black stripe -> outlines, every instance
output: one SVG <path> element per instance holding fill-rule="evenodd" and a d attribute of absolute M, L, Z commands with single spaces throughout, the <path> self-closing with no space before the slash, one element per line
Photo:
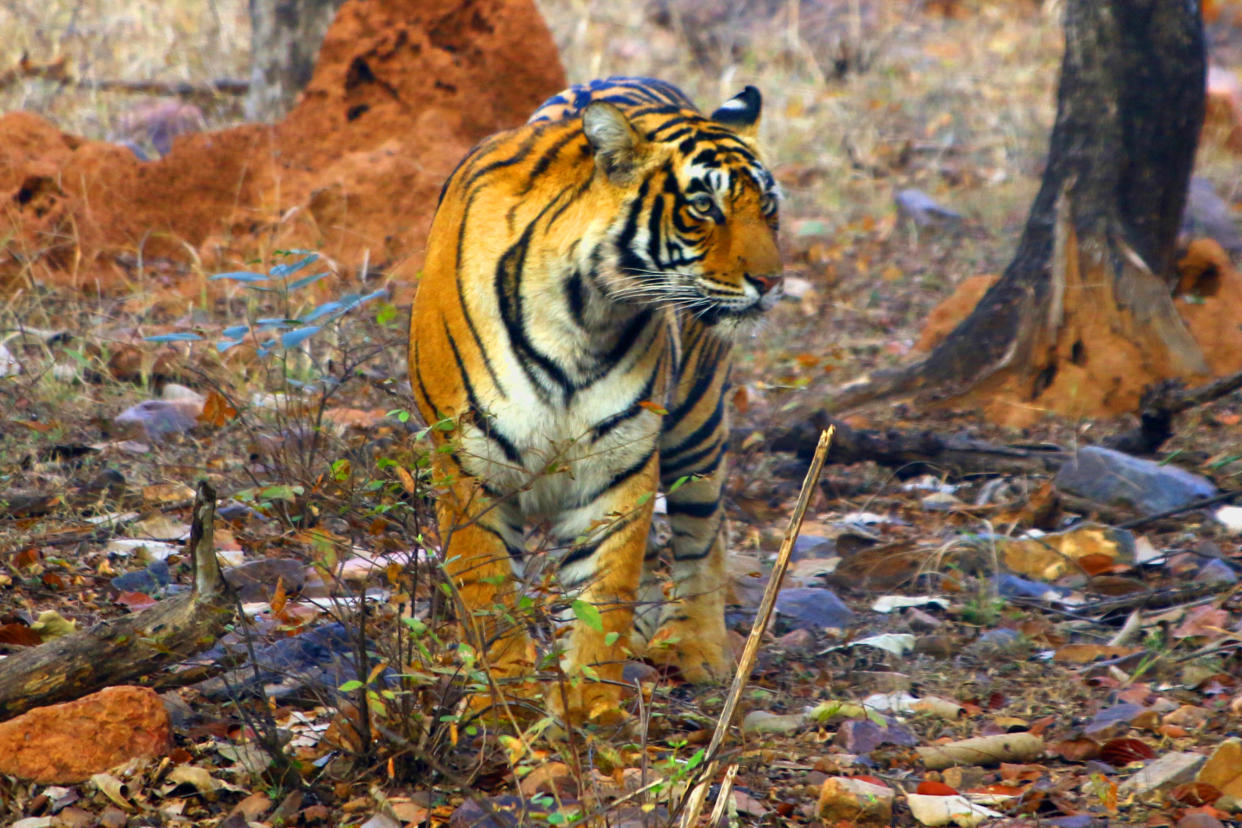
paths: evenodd
<path fill-rule="evenodd" d="M 547 170 L 561 150 L 569 143 L 582 136 L 581 130 L 574 128 L 569 129 L 546 150 L 540 156 L 529 169 L 526 182 L 522 189 L 518 192 L 517 196 L 524 196 L 532 190 L 538 180 Z"/>
<path fill-rule="evenodd" d="M 663 261 L 662 242 L 664 238 L 662 223 L 664 204 L 664 198 L 657 196 L 652 199 L 647 218 L 648 244 L 648 255 L 651 261 L 657 263 Z"/>
<path fill-rule="evenodd" d="M 631 205 L 616 243 L 619 256 L 618 266 L 623 271 L 636 272 L 643 276 L 642 271 L 653 269 L 639 257 L 634 249 L 634 243 L 640 218 L 643 208 L 643 204 L 649 192 L 649 179 L 644 179 Z"/>
<path fill-rule="evenodd" d="M 676 427 L 689 411 L 708 391 L 715 378 L 715 371 L 700 370 L 695 378 L 694 383 L 684 396 L 681 402 L 671 410 L 667 420 L 666 431 L 670 430 Z"/>
<path fill-rule="evenodd" d="M 529 223 L 519 240 L 502 254 L 497 265 L 494 283 L 501 317 L 514 351 L 517 355 L 524 371 L 531 380 L 540 396 L 546 402 L 551 402 L 546 389 L 535 372 L 535 367 L 542 371 L 550 380 L 561 388 L 567 402 L 573 391 L 573 384 L 562 368 L 552 360 L 536 349 L 528 337 L 522 311 L 521 284 L 524 261 L 535 225 L 542 213 Z"/>
<path fill-rule="evenodd" d="M 656 371 L 650 374 L 635 402 L 621 411 L 606 418 L 595 425 L 592 429 L 595 441 L 600 439 L 621 424 L 637 416 L 645 409 L 637 403 L 650 399 L 656 377 L 660 370 L 661 365 L 657 365 Z"/>
<path fill-rule="evenodd" d="M 528 156 L 535 143 L 539 131 L 531 130 L 512 155 L 505 158 L 488 163 L 476 170 L 469 171 L 468 177 L 463 186 L 468 189 L 473 190 L 479 179 L 488 174 L 497 170 L 520 163 Z"/>
<path fill-rule="evenodd" d="M 674 537 L 687 537 L 707 541 L 696 551 L 691 552 L 679 547 L 677 543 L 673 543 L 673 557 L 676 562 L 699 560 L 708 556 L 711 552 L 713 547 L 718 540 L 723 526 L 724 514 L 721 510 L 719 519 L 715 522 L 715 526 L 698 536 L 692 533 L 673 531 Z"/>
<path fill-rule="evenodd" d="M 587 543 L 572 548 L 561 560 L 558 565 L 561 568 L 580 562 L 590 557 L 602 546 L 622 529 L 630 525 L 636 518 L 636 513 L 632 513 L 618 518 L 608 525 L 601 536 Z M 566 541 L 572 543 L 572 538 Z"/>
<path fill-rule="evenodd" d="M 576 325 L 580 328 L 586 329 L 584 312 L 586 303 L 585 288 L 581 274 L 576 269 L 565 283 L 565 290 L 571 315 Z"/>
<path fill-rule="evenodd" d="M 478 419 L 475 423 L 489 440 L 497 444 L 506 458 L 512 463 L 521 465 L 521 457 L 513 443 L 496 429 L 494 424 L 479 402 L 459 351 L 450 331 L 447 320 L 443 320 L 445 333 L 454 356 L 455 361 L 465 389 L 471 410 L 478 415 Z"/>
<path fill-rule="evenodd" d="M 718 500 L 703 502 L 678 502 L 667 498 L 666 507 L 668 516 L 684 515 L 689 517 L 702 519 L 710 517 L 714 514 L 720 505 Z"/>
<path fill-rule="evenodd" d="M 414 356 L 413 360 L 415 377 L 419 388 L 419 392 L 426 403 L 432 410 L 436 419 L 442 418 L 442 414 L 439 406 L 435 404 L 426 385 L 421 372 L 421 362 L 418 356 L 418 342 L 416 338 L 413 343 L 414 351 Z M 427 423 L 428 427 L 435 423 Z"/>
<path fill-rule="evenodd" d="M 615 488 L 634 476 L 642 472 L 654 455 L 656 450 L 653 445 L 636 463 L 616 474 L 606 483 L 595 491 L 585 495 L 581 495 L 575 499 L 574 503 L 565 508 L 578 508 L 598 500 L 602 495 Z"/>
<path fill-rule="evenodd" d="M 659 137 L 659 133 L 684 124 L 691 124 L 704 120 L 699 116 L 688 114 L 684 114 L 667 119 L 653 129 L 647 132 L 645 138 L 650 141 L 670 140 Z M 692 126 L 686 131 L 691 132 L 698 131 Z M 674 133 L 679 136 L 684 133 L 678 132 Z"/>
<path fill-rule="evenodd" d="M 459 303 L 468 329 L 482 358 L 483 363 L 492 383 L 501 397 L 507 399 L 509 395 L 500 381 L 467 306 L 459 269 L 456 276 L 456 282 Z"/>
<path fill-rule="evenodd" d="M 525 556 L 525 548 L 518 546 L 512 546 L 501 531 L 476 521 L 476 525 L 482 530 L 498 538 L 503 544 L 508 555 L 512 559 L 517 559 Z"/>
<path fill-rule="evenodd" d="M 723 399 L 718 399 L 715 407 L 710 416 L 687 437 L 679 442 L 676 446 L 663 450 L 662 454 L 670 459 L 685 452 L 696 448 L 706 440 L 718 439 L 716 433 L 723 419 Z M 668 437 L 668 432 L 664 435 Z"/>
<path fill-rule="evenodd" d="M 715 470 L 718 466 L 723 452 L 721 443 L 715 443 L 698 452 L 693 453 L 666 465 L 662 461 L 660 471 L 662 478 L 679 477 L 688 473 L 707 474 Z M 716 455 L 708 465 L 703 467 L 696 466 L 700 462 L 714 454 Z"/>

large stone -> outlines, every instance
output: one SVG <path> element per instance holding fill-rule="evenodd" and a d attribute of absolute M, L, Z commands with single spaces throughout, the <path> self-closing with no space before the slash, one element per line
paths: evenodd
<path fill-rule="evenodd" d="M 831 777 L 823 781 L 816 812 L 825 825 L 836 825 L 844 821 L 857 826 L 886 826 L 892 823 L 892 809 L 895 796 L 893 789 L 866 781 L 849 777 Z"/>
<path fill-rule="evenodd" d="M 80 782 L 134 758 L 161 756 L 170 748 L 171 740 L 169 717 L 159 696 L 148 688 L 118 685 L 74 701 L 35 709 L 0 724 L 0 772 L 42 784 L 63 784 Z"/>
<path fill-rule="evenodd" d="M 532 0 L 346 0 L 326 35 L 313 76 L 297 105 L 282 122 L 175 136 L 166 157 L 144 162 L 122 145 L 91 141 L 63 133 L 35 114 L 17 112 L 0 117 L 0 200 L 11 207 L 0 221 L 0 236 L 36 255 L 0 264 L 0 287 L 32 265 L 44 280 L 125 290 L 131 278 L 124 266 L 140 250 L 143 258 L 184 263 L 186 275 L 194 258 L 207 270 L 253 269 L 246 261 L 271 248 L 315 248 L 337 262 L 343 272 L 356 273 L 362 262 L 396 275 L 412 277 L 418 270 L 430 220 L 443 180 L 469 148 L 491 132 L 520 124 L 541 101 L 568 85 L 553 40 Z M 188 277 L 168 287 L 196 295 L 203 282 Z"/>
<path fill-rule="evenodd" d="M 1214 751 L 1197 775 L 1197 781 L 1211 785 L 1221 791 L 1222 795 L 1230 797 L 1234 801 L 1242 802 L 1242 740 L 1235 738 L 1222 742 Z"/>
<path fill-rule="evenodd" d="M 855 614 L 830 589 L 813 587 L 793 587 L 782 590 L 778 595 L 775 608 L 777 630 L 803 629 L 818 632 L 826 628 L 846 628 L 854 622 Z"/>
<path fill-rule="evenodd" d="M 1201 754 L 1192 752 L 1171 752 L 1154 759 L 1137 772 L 1119 784 L 1118 793 L 1125 796 L 1136 795 L 1141 796 L 1195 779 L 1196 772 L 1205 764 L 1206 757 Z"/>
<path fill-rule="evenodd" d="M 1063 492 L 1116 508 L 1132 509 L 1142 515 L 1150 515 L 1186 506 L 1197 500 L 1215 495 L 1217 490 L 1209 480 L 1178 467 L 1136 457 L 1102 447 L 1089 446 L 1081 449 L 1059 469 L 1054 481 L 1057 488 Z"/>

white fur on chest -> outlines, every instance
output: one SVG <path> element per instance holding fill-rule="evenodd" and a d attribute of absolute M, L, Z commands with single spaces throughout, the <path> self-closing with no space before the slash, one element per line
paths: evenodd
<path fill-rule="evenodd" d="M 486 402 L 494 426 L 516 448 L 523 462 L 516 466 L 475 424 L 464 425 L 461 437 L 464 461 L 469 471 L 503 493 L 516 492 L 521 513 L 528 518 L 551 517 L 561 512 L 579 493 L 600 491 L 620 472 L 631 467 L 654 448 L 661 428 L 661 416 L 646 409 L 618 424 L 597 439 L 594 426 L 623 411 L 642 387 L 641 377 L 625 377 L 612 381 L 604 380 L 577 394 L 567 408 L 544 401 L 527 382 L 515 383 L 508 397 Z"/>

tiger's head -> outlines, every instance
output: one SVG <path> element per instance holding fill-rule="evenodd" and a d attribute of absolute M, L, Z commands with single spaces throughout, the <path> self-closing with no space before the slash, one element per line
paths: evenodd
<path fill-rule="evenodd" d="M 605 188 L 615 188 L 618 207 L 609 230 L 614 255 L 611 294 L 614 301 L 671 306 L 729 334 L 773 306 L 779 296 L 783 270 L 777 241 L 779 197 L 776 181 L 759 158 L 756 138 L 761 108 L 761 94 L 751 86 L 706 117 L 692 110 L 627 112 L 606 101 L 594 101 L 582 110 L 582 126 Z"/>

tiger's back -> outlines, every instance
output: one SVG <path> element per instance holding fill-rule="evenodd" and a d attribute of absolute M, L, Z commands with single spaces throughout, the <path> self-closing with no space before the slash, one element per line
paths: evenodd
<path fill-rule="evenodd" d="M 516 599 L 510 560 L 521 558 L 523 525 L 533 518 L 547 521 L 564 552 L 560 565 L 564 587 L 601 607 L 604 632 L 576 625 L 565 660 L 571 671 L 589 665 L 606 678 L 619 670 L 641 577 L 654 492 L 663 480 L 674 530 L 673 599 L 648 626 L 657 628 L 648 657 L 677 665 L 692 680 L 727 670 L 723 621 L 724 554 L 722 489 L 730 335 L 771 305 L 780 276 L 774 183 L 754 148 L 760 96 L 751 87 L 706 119 L 677 88 L 659 81 L 614 78 L 565 91 L 540 107 L 525 126 L 488 138 L 466 157 L 446 183 L 430 236 L 425 267 L 411 318 L 410 370 L 417 404 L 427 421 L 457 420 L 450 451 L 436 453 L 437 475 L 451 483 L 438 508 L 442 539 L 466 612 Z M 481 625 L 472 632 L 502 671 L 524 672 L 530 654 L 523 634 Z M 575 689 L 573 712 L 591 716 L 616 701 L 607 684 Z M 659 592 L 648 570 L 646 593 Z"/>

